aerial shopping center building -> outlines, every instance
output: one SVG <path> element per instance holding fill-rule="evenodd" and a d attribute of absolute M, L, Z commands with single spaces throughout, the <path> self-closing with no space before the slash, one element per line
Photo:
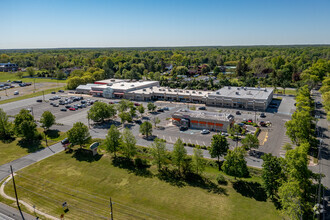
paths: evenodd
<path fill-rule="evenodd" d="M 188 89 L 175 89 L 164 87 L 160 87 L 158 81 L 130 81 L 119 79 L 109 79 L 107 80 L 97 81 L 93 84 L 81 85 L 76 88 L 76 93 L 81 93 L 108 98 L 124 98 L 129 100 L 144 101 L 155 101 L 159 100 L 195 103 L 199 103 L 211 106 L 246 109 L 265 111 L 267 108 L 273 97 L 273 88 L 236 87 L 226 86 L 216 91 L 186 90 Z"/>

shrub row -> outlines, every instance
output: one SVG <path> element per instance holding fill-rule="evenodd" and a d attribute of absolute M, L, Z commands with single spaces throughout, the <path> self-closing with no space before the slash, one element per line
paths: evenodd
<path fill-rule="evenodd" d="M 184 147 L 185 146 L 196 148 L 207 150 L 209 149 L 209 146 L 195 144 L 189 143 L 184 143 Z"/>

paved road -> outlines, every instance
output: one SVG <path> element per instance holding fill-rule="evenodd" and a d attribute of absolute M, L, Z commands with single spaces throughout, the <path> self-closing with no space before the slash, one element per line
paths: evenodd
<path fill-rule="evenodd" d="M 324 201 L 328 201 L 328 203 L 325 202 L 323 203 L 327 212 L 323 214 L 323 219 L 330 219 L 330 139 L 329 124 L 326 118 L 326 114 L 324 108 L 319 108 L 321 109 L 316 109 L 316 115 L 320 116 L 320 117 L 317 123 L 317 127 L 319 127 L 318 138 L 323 140 L 322 143 L 320 151 L 319 160 L 319 164 L 318 166 L 310 167 L 311 170 L 315 173 L 319 173 L 319 172 L 325 175 L 321 182 L 326 188 L 323 192 L 321 189 L 321 195 L 324 199 Z M 322 98 L 320 93 L 317 91 L 313 90 L 313 97 L 316 103 L 318 101 L 322 102 Z"/>
<path fill-rule="evenodd" d="M 6 164 L 0 166 L 0 181 L 4 180 L 9 174 L 10 176 L 10 165 L 12 165 L 14 172 L 24 168 L 48 157 L 54 155 L 54 154 L 62 151 L 63 149 L 62 145 L 59 143 L 56 144 L 51 146 L 30 154 Z M 4 219 L 8 220 L 15 219 L 21 219 L 19 212 L 15 209 L 13 208 L 0 203 L 0 219 Z M 32 216 L 27 214 L 23 214 L 28 220 L 32 219 L 36 219 Z"/>

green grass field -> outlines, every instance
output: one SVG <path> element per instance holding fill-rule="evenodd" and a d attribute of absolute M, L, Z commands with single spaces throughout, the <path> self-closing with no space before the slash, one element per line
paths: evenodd
<path fill-rule="evenodd" d="M 296 95 L 297 94 L 297 90 L 287 89 L 285 90 L 285 94 L 283 89 L 276 89 L 276 91 L 274 91 L 274 94 L 281 94 L 292 95 Z"/>
<path fill-rule="evenodd" d="M 0 82 L 7 82 L 7 80 L 13 81 L 16 80 L 21 80 L 23 82 L 34 82 L 34 79 L 36 83 L 49 82 L 54 82 L 65 83 L 68 81 L 66 80 L 49 79 L 45 78 L 19 78 L 15 72 L 0 72 Z M 28 76 L 27 72 L 26 74 L 25 72 L 23 76 Z"/>
<path fill-rule="evenodd" d="M 17 101 L 26 99 L 34 97 L 40 96 L 44 94 L 49 94 L 54 91 L 57 92 L 59 90 L 63 90 L 66 88 L 64 87 L 57 87 L 55 88 L 49 89 L 41 91 L 40 91 L 26 95 L 20 96 L 13 98 L 7 99 L 0 101 L 0 104 L 3 104 Z"/>
<path fill-rule="evenodd" d="M 95 158 L 62 152 L 35 164 L 18 172 L 15 178 L 18 191 L 19 198 L 58 218 L 64 212 L 66 219 L 96 219 L 109 218 L 109 198 L 113 197 L 114 219 L 249 219 L 282 219 L 272 202 L 266 201 L 260 190 L 260 177 L 254 177 L 245 180 L 254 182 L 241 182 L 228 177 L 228 185 L 218 185 L 215 181 L 215 177 L 219 173 L 216 168 L 208 167 L 203 175 L 208 178 L 209 182 L 198 181 L 194 182 L 173 183 L 170 176 L 166 181 L 154 175 L 158 172 L 154 166 L 142 173 L 128 168 L 121 163 L 113 163 L 110 157 L 106 155 Z M 5 189 L 7 194 L 14 196 L 12 184 L 8 183 Z M 61 205 L 65 200 L 68 205 L 68 210 L 65 214 Z"/>
<path fill-rule="evenodd" d="M 20 142 L 21 138 L 16 138 L 15 140 L 9 143 L 6 143 L 0 142 L 0 165 L 10 162 L 26 155 L 37 150 L 45 147 L 46 146 L 45 139 L 40 142 L 32 144 L 30 143 L 24 143 Z M 60 132 L 54 130 L 50 130 L 49 132 L 48 139 L 48 145 L 50 145 L 54 144 L 58 142 L 66 137 L 66 133 Z M 38 131 L 40 132 L 43 130 L 40 128 L 38 128 Z"/>

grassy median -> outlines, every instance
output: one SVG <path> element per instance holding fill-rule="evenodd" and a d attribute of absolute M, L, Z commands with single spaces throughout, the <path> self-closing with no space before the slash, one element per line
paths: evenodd
<path fill-rule="evenodd" d="M 260 186 L 260 171 L 255 171 L 259 175 L 252 174 L 252 178 L 237 180 L 231 177 L 226 176 L 228 183 L 219 186 L 215 179 L 219 172 L 216 167 L 208 166 L 203 175 L 209 182 L 200 181 L 186 182 L 181 183 L 177 182 L 170 177 L 166 180 L 159 178 L 157 170 L 153 165 L 144 172 L 136 172 L 123 164 L 114 163 L 111 157 L 107 154 L 94 157 L 79 155 L 75 151 L 70 153 L 62 152 L 28 167 L 17 173 L 16 181 L 19 197 L 30 204 L 43 211 L 57 217 L 64 213 L 66 219 L 95 219 L 110 218 L 109 198 L 112 197 L 115 219 L 246 219 L 281 219 L 279 213 L 271 202 L 265 198 Z M 7 194 L 14 196 L 12 184 L 10 182 L 5 189 Z M 64 201 L 68 203 L 68 208 L 65 212 L 61 205 Z"/>
<path fill-rule="evenodd" d="M 30 143 L 26 143 L 22 142 L 22 139 L 18 137 L 14 140 L 10 142 L 6 143 L 0 142 L 0 165 L 11 162 L 12 161 L 22 157 L 30 153 L 34 152 L 43 148 L 47 146 L 44 139 L 39 142 Z M 66 133 L 57 131 L 58 130 L 50 130 L 48 133 L 48 146 L 52 145 L 58 142 L 66 137 Z M 38 131 L 41 132 L 44 130 L 38 127 Z"/>

